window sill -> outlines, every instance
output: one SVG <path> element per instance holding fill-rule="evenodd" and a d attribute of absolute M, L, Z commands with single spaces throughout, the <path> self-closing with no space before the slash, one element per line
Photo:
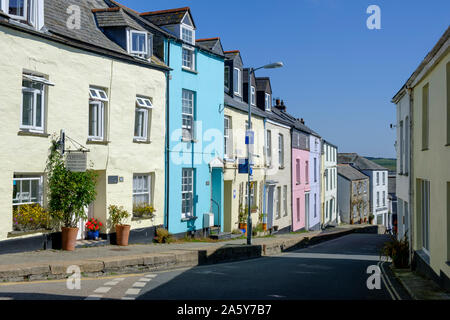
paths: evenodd
<path fill-rule="evenodd" d="M 199 73 L 195 70 L 190 69 L 186 67 L 182 67 L 182 71 L 184 71 L 195 74 L 197 74 Z"/>
<path fill-rule="evenodd" d="M 286 168 L 283 166 L 279 166 L 280 171 L 281 170 L 284 170 Z"/>
<path fill-rule="evenodd" d="M 230 158 L 224 158 L 224 161 L 230 163 L 235 163 L 235 160 Z"/>
<path fill-rule="evenodd" d="M 183 218 L 182 217 L 181 222 L 185 222 L 194 221 L 198 219 L 198 217 L 186 217 L 188 218 Z"/>
<path fill-rule="evenodd" d="M 130 220 L 133 221 L 144 221 L 149 220 L 153 221 L 154 219 L 154 217 L 134 217 Z"/>
<path fill-rule="evenodd" d="M 36 229 L 38 230 L 22 231 L 13 231 L 8 233 L 7 236 L 8 239 L 13 238 L 21 237 L 23 236 L 37 234 L 45 234 L 53 232 L 51 231 L 53 230 L 41 229 Z"/>
<path fill-rule="evenodd" d="M 51 135 L 43 132 L 39 132 L 27 131 L 20 130 L 18 133 L 19 136 L 29 136 L 42 137 L 47 138 Z"/>
<path fill-rule="evenodd" d="M 430 149 L 428 148 L 422 148 L 421 151 L 428 151 Z"/>
<path fill-rule="evenodd" d="M 150 140 L 133 139 L 133 143 L 142 144 L 150 144 L 153 142 Z"/>
<path fill-rule="evenodd" d="M 86 143 L 87 144 L 104 145 L 108 145 L 109 143 L 109 141 L 102 140 L 88 139 Z"/>

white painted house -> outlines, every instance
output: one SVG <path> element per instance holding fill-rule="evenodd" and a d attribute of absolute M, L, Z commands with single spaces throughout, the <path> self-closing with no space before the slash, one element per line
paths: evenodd
<path fill-rule="evenodd" d="M 397 154 L 396 192 L 397 198 L 398 235 L 399 239 L 403 238 L 406 233 L 410 239 L 411 221 L 411 198 L 412 196 L 410 186 L 412 177 L 410 168 L 411 150 L 410 138 L 411 128 L 411 98 L 410 91 L 404 86 L 395 96 L 391 101 L 396 104 L 397 118 L 396 128 L 397 134 L 396 148 Z"/>

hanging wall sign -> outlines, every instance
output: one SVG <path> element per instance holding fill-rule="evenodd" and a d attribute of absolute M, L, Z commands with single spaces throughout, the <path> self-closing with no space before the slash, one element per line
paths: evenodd
<path fill-rule="evenodd" d="M 66 156 L 66 169 L 73 172 L 86 172 L 87 168 L 87 153 L 83 152 L 68 152 Z"/>

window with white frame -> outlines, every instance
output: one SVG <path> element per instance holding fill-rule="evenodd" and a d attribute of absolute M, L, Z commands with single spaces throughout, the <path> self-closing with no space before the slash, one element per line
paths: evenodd
<path fill-rule="evenodd" d="M 277 187 L 277 192 L 275 200 L 276 215 L 276 219 L 280 219 L 281 217 L 281 191 L 282 193 L 281 187 Z"/>
<path fill-rule="evenodd" d="M 266 132 L 266 147 L 267 165 L 270 166 L 271 166 L 272 162 L 272 149 L 271 132 L 272 131 L 268 130 Z"/>
<path fill-rule="evenodd" d="M 382 194 L 383 196 L 383 206 L 387 205 L 386 204 L 386 193 L 384 190 Z"/>
<path fill-rule="evenodd" d="M 231 117 L 227 116 L 224 116 L 224 157 L 227 159 L 232 159 L 233 155 L 232 130 L 232 126 Z"/>
<path fill-rule="evenodd" d="M 182 169 L 182 218 L 188 218 L 193 216 L 193 187 L 194 179 L 193 174 L 194 170 L 192 169 Z"/>
<path fill-rule="evenodd" d="M 181 29 L 181 39 L 190 44 L 194 44 L 195 43 L 194 38 L 194 32 L 192 29 L 182 26 Z"/>
<path fill-rule="evenodd" d="M 6 0 L 7 13 L 13 18 L 21 20 L 27 20 L 27 14 L 29 9 L 30 1 L 26 0 Z"/>
<path fill-rule="evenodd" d="M 182 92 L 182 131 L 183 139 L 190 140 L 194 140 L 194 92 L 187 90 L 183 89 Z"/>
<path fill-rule="evenodd" d="M 377 195 L 376 199 L 377 207 L 380 207 L 380 194 L 378 190 L 377 192 L 376 196 Z"/>
<path fill-rule="evenodd" d="M 267 111 L 271 111 L 271 98 L 270 94 L 266 93 L 265 94 L 265 110 Z"/>
<path fill-rule="evenodd" d="M 296 184 L 301 184 L 301 164 L 300 159 L 296 159 Z"/>
<path fill-rule="evenodd" d="M 147 98 L 141 97 L 136 97 L 135 121 L 134 138 L 135 140 L 146 141 L 149 139 L 149 115 L 153 106 L 151 100 Z"/>
<path fill-rule="evenodd" d="M 309 184 L 309 161 L 306 161 L 305 164 L 305 184 Z"/>
<path fill-rule="evenodd" d="M 386 183 L 386 174 L 384 171 L 382 174 L 382 182 L 384 186 Z"/>
<path fill-rule="evenodd" d="M 325 171 L 326 189 L 324 190 L 328 191 L 329 187 L 328 183 L 329 179 L 328 180 L 329 171 L 327 168 Z"/>
<path fill-rule="evenodd" d="M 46 87 L 52 84 L 45 78 L 28 74 L 23 74 L 22 87 L 22 97 L 21 120 L 20 129 L 25 130 L 42 132 L 44 131 L 45 107 L 45 97 Z"/>
<path fill-rule="evenodd" d="M 256 103 L 256 90 L 254 86 L 251 86 L 251 105 L 254 105 L 255 107 Z"/>
<path fill-rule="evenodd" d="M 376 172 L 376 184 L 379 185 L 380 183 L 380 178 L 379 180 L 380 176 L 379 178 L 379 172 Z"/>
<path fill-rule="evenodd" d="M 90 87 L 89 92 L 90 97 L 89 106 L 89 131 L 88 136 L 90 140 L 104 140 L 105 136 L 105 123 L 106 107 L 106 103 L 109 101 L 107 93 L 103 90 L 98 88 Z"/>
<path fill-rule="evenodd" d="M 12 202 L 13 206 L 18 206 L 26 204 L 38 204 L 42 205 L 43 201 L 43 176 L 33 176 L 19 175 L 15 175 L 13 179 L 13 198 Z"/>
<path fill-rule="evenodd" d="M 152 205 L 152 194 L 151 192 L 152 188 L 151 179 L 151 175 L 147 174 L 134 174 L 133 177 L 133 206 L 146 205 Z"/>
<path fill-rule="evenodd" d="M 278 141 L 278 149 L 279 165 L 280 167 L 284 167 L 284 138 L 282 134 L 279 134 Z"/>
<path fill-rule="evenodd" d="M 129 52 L 134 55 L 138 56 L 142 58 L 147 58 L 152 55 L 152 49 L 153 51 L 152 45 L 153 39 L 152 35 L 144 31 L 130 30 L 129 33 Z"/>
<path fill-rule="evenodd" d="M 314 193 L 314 216 L 316 219 L 317 215 L 317 195 L 318 194 Z"/>
<path fill-rule="evenodd" d="M 283 208 L 284 216 L 287 216 L 288 215 L 287 202 L 287 188 L 286 184 L 283 188 Z"/>
<path fill-rule="evenodd" d="M 183 45 L 182 52 L 182 64 L 183 68 L 186 68 L 190 70 L 195 70 L 195 49 L 190 47 L 184 46 Z"/>
<path fill-rule="evenodd" d="M 235 94 L 240 96 L 241 94 L 241 70 L 237 68 L 234 68 L 233 79 L 233 91 Z"/>
<path fill-rule="evenodd" d="M 317 182 L 317 158 L 314 158 L 314 182 Z"/>
<path fill-rule="evenodd" d="M 0 0 L 0 8 L 12 19 L 25 23 L 29 24 L 38 29 L 42 27 L 44 23 L 44 0 Z"/>
<path fill-rule="evenodd" d="M 300 220 L 300 198 L 296 198 L 296 208 L 297 218 L 297 222 L 301 221 Z"/>

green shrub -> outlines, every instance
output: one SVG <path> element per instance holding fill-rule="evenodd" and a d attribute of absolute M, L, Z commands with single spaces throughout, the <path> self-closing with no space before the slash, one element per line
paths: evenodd
<path fill-rule="evenodd" d="M 409 268 L 409 245 L 408 240 L 406 234 L 403 239 L 399 240 L 395 237 L 391 235 L 391 240 L 385 243 L 381 251 L 381 255 L 387 256 L 391 258 L 393 262 L 395 268 Z"/>
<path fill-rule="evenodd" d="M 145 203 L 142 203 L 133 207 L 133 216 L 137 218 L 148 218 L 153 219 L 155 216 L 154 211 L 155 211 L 153 206 L 150 205 Z"/>
<path fill-rule="evenodd" d="M 155 240 L 159 243 L 169 243 L 173 242 L 173 239 L 171 234 L 166 229 L 162 228 L 158 228 L 156 231 L 156 235 Z"/>
<path fill-rule="evenodd" d="M 123 207 L 119 207 L 115 205 L 111 205 L 108 207 L 110 219 L 110 227 L 114 227 L 118 225 L 123 225 L 125 221 L 130 215 Z"/>
<path fill-rule="evenodd" d="M 43 208 L 38 204 L 26 204 L 14 208 L 13 213 L 13 226 L 14 230 L 19 231 L 31 231 L 41 229 L 51 229 L 51 217 L 48 211 Z"/>
<path fill-rule="evenodd" d="M 242 231 L 239 229 L 235 229 L 231 232 L 233 233 L 231 234 L 238 235 L 242 234 Z"/>

